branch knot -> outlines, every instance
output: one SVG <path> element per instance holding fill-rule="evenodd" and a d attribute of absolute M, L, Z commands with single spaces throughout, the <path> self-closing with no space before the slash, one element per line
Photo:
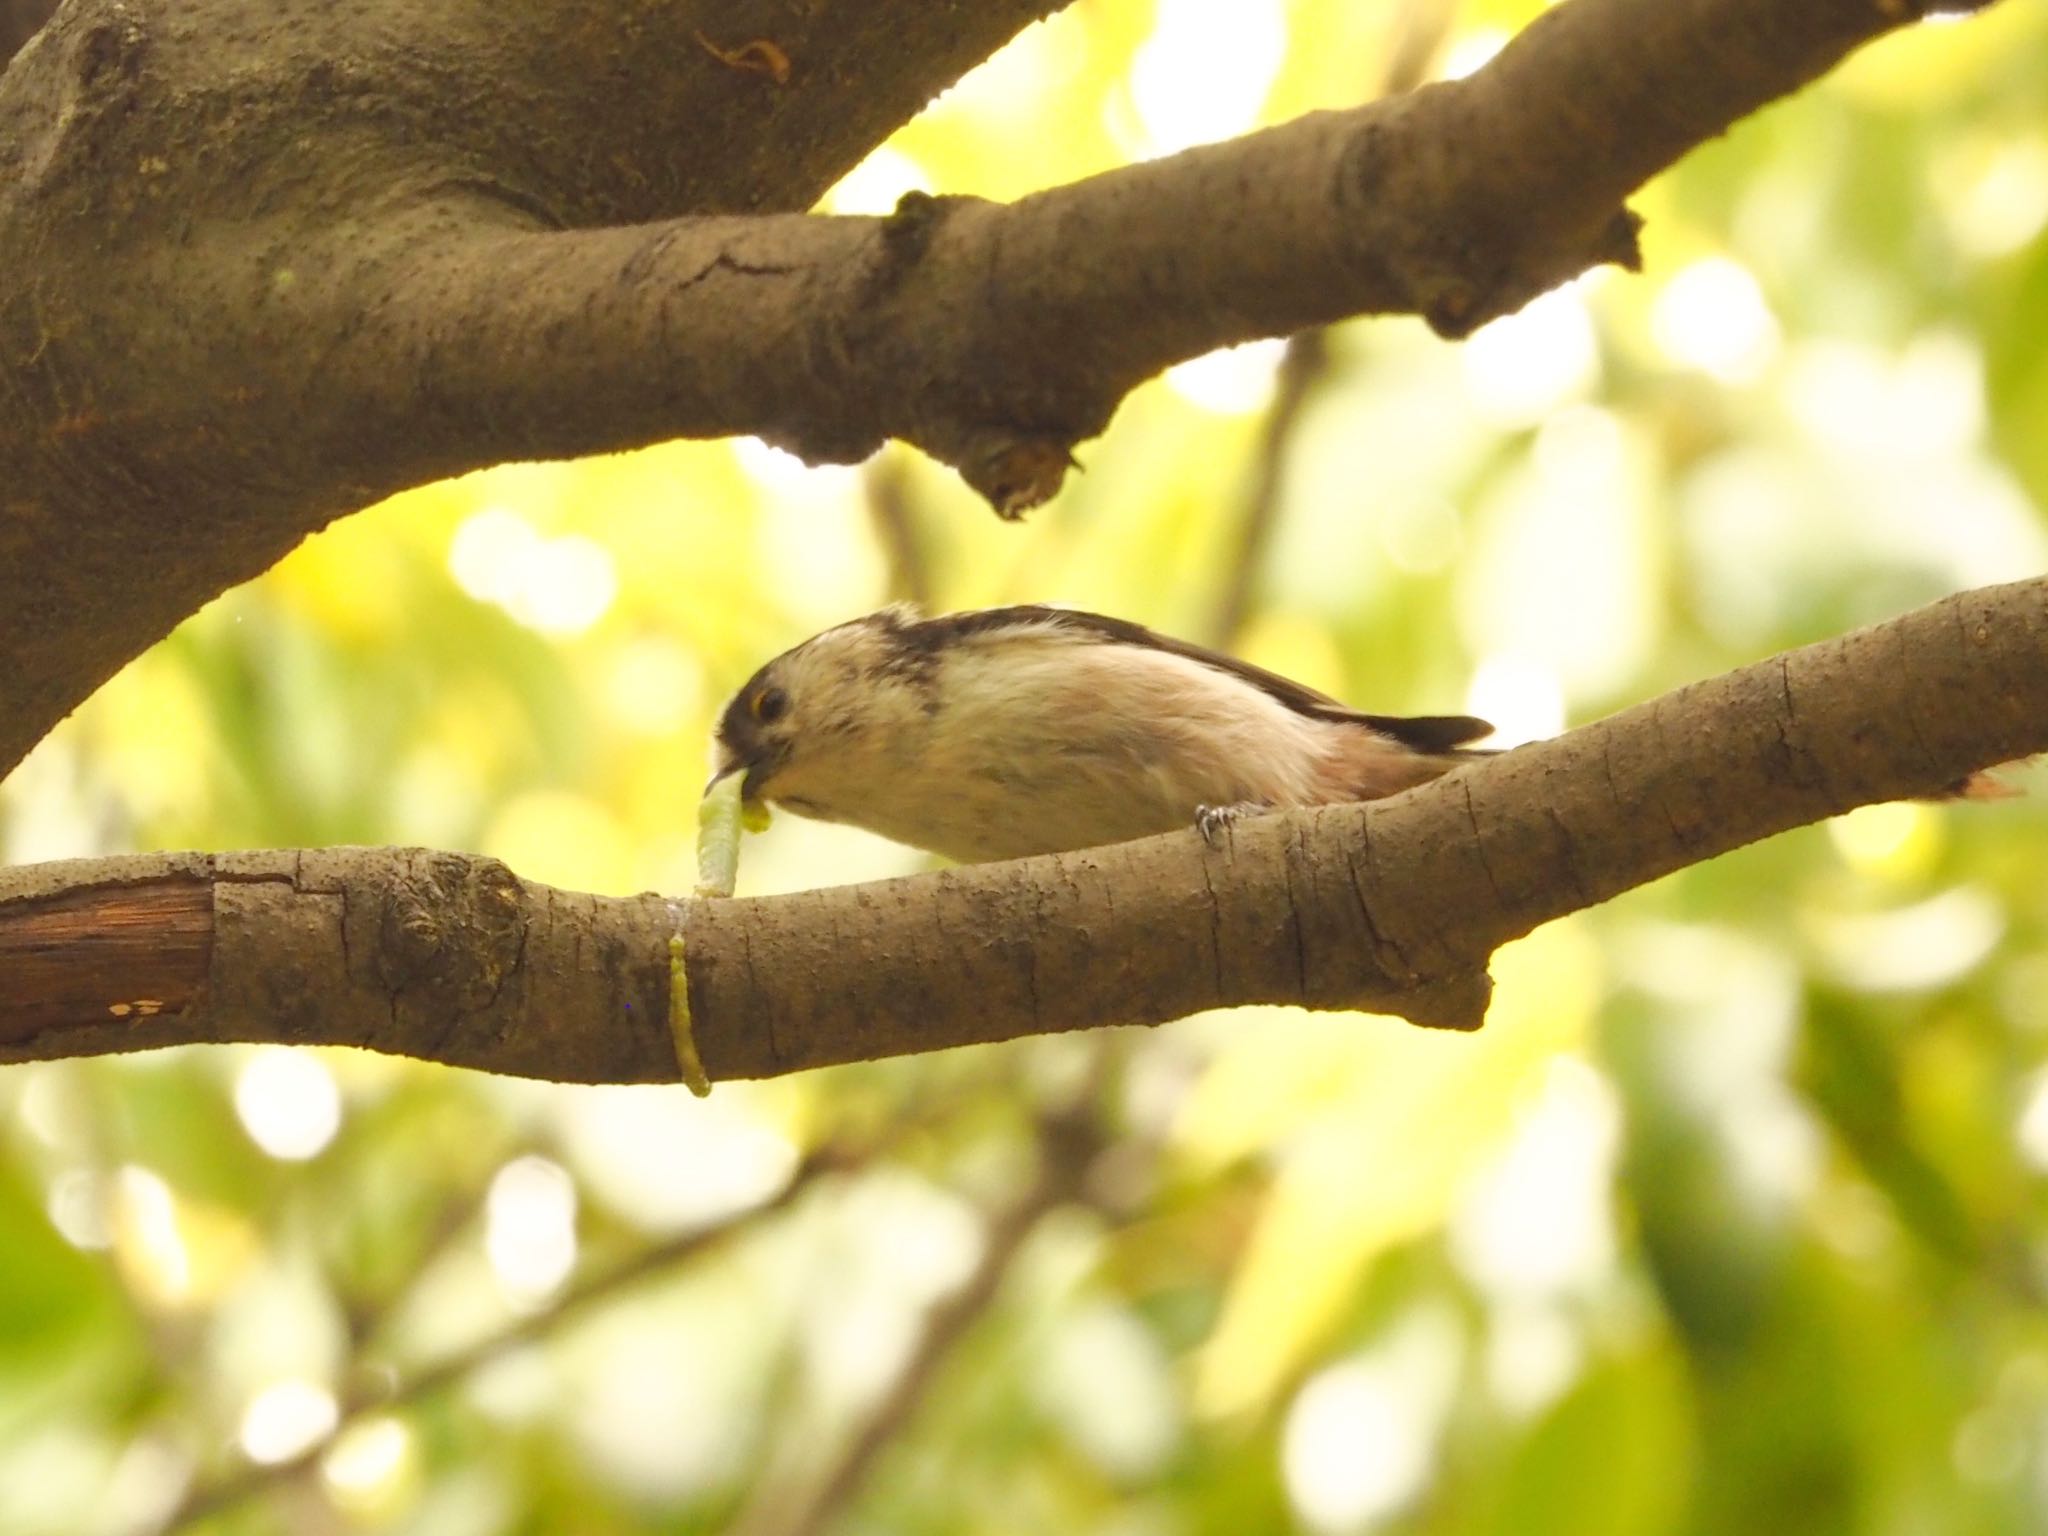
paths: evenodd
<path fill-rule="evenodd" d="M 471 1013 L 490 1004 L 518 960 L 525 933 L 521 885 L 516 876 L 499 861 L 427 854 L 396 884 L 383 905 L 375 964 L 380 981 L 398 1000 L 432 1013 Z"/>

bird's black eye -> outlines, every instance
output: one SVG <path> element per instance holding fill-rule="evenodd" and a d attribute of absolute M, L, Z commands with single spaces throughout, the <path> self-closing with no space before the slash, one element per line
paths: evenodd
<path fill-rule="evenodd" d="M 753 700 L 751 712 L 758 721 L 765 724 L 772 724 L 786 714 L 789 706 L 789 697 L 783 689 L 771 687 L 763 690 Z"/>

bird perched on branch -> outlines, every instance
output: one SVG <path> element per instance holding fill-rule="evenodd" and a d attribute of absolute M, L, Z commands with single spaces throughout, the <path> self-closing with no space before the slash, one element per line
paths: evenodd
<path fill-rule="evenodd" d="M 764 664 L 728 703 L 717 728 L 712 784 L 741 773 L 743 798 L 820 819 L 849 823 L 965 863 L 1089 847 L 1197 825 L 1212 839 L 1232 818 L 1250 811 L 1380 798 L 1434 779 L 1479 754 L 1466 745 L 1491 733 L 1488 722 L 1469 716 L 1390 717 L 1359 712 L 1311 688 L 1226 655 L 1099 614 L 1041 606 L 1014 606 L 924 618 L 898 605 L 827 630 Z"/>

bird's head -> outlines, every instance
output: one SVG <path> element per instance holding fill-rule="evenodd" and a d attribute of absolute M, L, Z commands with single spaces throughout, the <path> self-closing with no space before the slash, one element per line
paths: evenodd
<path fill-rule="evenodd" d="M 910 637 L 916 613 L 901 607 L 885 609 L 825 631 L 766 663 L 739 689 L 722 712 L 716 731 L 710 786 L 741 773 L 743 801 L 774 800 L 806 814 L 834 816 L 846 774 L 867 770 L 868 760 L 884 747 L 892 728 L 919 716 L 920 659 Z"/>

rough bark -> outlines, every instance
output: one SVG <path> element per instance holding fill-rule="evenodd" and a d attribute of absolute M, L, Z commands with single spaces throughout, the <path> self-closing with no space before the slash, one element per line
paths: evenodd
<path fill-rule="evenodd" d="M 1518 749 L 1391 800 L 1245 821 L 1214 851 L 1192 832 L 1079 853 L 770 898 L 703 901 L 598 898 L 523 882 L 493 861 L 401 849 L 118 858 L 0 871 L 0 1062 L 228 1039 L 350 1044 L 490 1070 L 569 1080 L 667 1080 L 679 1075 L 667 1022 L 670 936 L 684 934 L 695 1038 L 711 1078 L 750 1077 L 1030 1034 L 1169 1020 L 1200 1009 L 1257 1002 L 1388 1011 L 1431 1026 L 1477 1027 L 1484 1012 L 1491 950 L 1546 921 L 1745 843 L 1872 801 L 1935 793 L 1985 766 L 2048 749 L 2048 577 L 1963 594 L 1882 624 L 1688 687 L 1553 740 Z"/>
<path fill-rule="evenodd" d="M 688 251 L 620 270 L 613 242 L 647 246 L 802 208 L 940 90 L 1059 0 L 998 0 L 940 8 L 917 0 L 559 5 L 547 0 L 73 0 L 0 75 L 0 655 L 0 773 L 114 670 L 218 592 L 261 571 L 323 524 L 403 486 L 472 466 L 751 425 L 716 404 L 722 379 L 755 352 L 785 349 L 796 313 L 765 335 L 693 325 L 719 295 L 687 292 Z M 564 372 L 514 406 L 506 375 L 573 359 L 654 393 L 617 424 Z M 629 292 L 684 308 L 609 360 Z M 792 65 L 786 86 L 718 55 L 769 38 Z"/>
<path fill-rule="evenodd" d="M 223 588 L 259 572 L 323 523 L 407 484 L 507 458 L 580 454 L 673 436 L 760 432 L 815 458 L 855 459 L 894 434 L 955 465 L 999 506 L 1014 510 L 1050 493 L 1075 443 L 1101 430 L 1125 391 L 1166 364 L 1222 344 L 1364 312 L 1416 311 L 1455 336 L 1600 260 L 1636 260 L 1626 193 L 1687 150 L 1928 7 L 1918 0 L 1566 0 L 1472 78 L 1121 170 L 1002 207 L 971 198 L 915 199 L 890 219 L 812 218 L 796 212 L 946 83 L 1058 0 L 595 3 L 566 6 L 532 0 L 71 0 L 0 75 L 0 655 L 0 772 L 118 667 Z"/>

